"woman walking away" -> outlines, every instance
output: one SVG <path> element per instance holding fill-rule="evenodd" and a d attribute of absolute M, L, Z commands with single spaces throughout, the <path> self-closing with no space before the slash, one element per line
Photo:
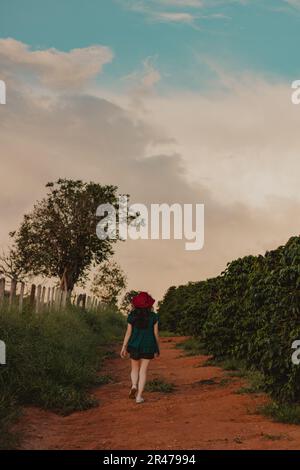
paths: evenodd
<path fill-rule="evenodd" d="M 134 308 L 128 316 L 128 324 L 121 352 L 121 357 L 125 358 L 129 352 L 131 360 L 131 377 L 132 385 L 129 396 L 131 398 L 136 399 L 136 404 L 145 402 L 142 396 L 146 382 L 147 370 L 150 360 L 159 355 L 158 315 L 152 311 L 152 307 L 155 301 L 147 292 L 141 292 L 133 298 L 132 303 Z"/>

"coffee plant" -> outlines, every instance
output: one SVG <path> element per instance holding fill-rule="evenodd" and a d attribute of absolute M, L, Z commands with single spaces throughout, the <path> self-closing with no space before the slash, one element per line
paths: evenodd
<path fill-rule="evenodd" d="M 159 306 L 159 311 L 162 328 L 173 332 L 196 336 L 205 346 L 206 350 L 217 358 L 234 358 L 242 360 L 251 368 L 258 370 L 265 376 L 265 387 L 277 400 L 288 401 L 300 401 L 300 367 L 291 362 L 291 346 L 293 341 L 300 338 L 300 237 L 292 237 L 286 245 L 262 255 L 240 258 L 228 264 L 225 271 L 215 278 L 176 287 L 170 287 Z"/>

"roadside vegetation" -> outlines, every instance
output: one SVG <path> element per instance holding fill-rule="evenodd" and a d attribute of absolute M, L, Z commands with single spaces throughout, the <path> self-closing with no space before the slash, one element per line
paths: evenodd
<path fill-rule="evenodd" d="M 175 391 L 175 385 L 172 383 L 167 382 L 164 378 L 158 378 L 151 381 L 147 382 L 146 387 L 146 392 L 150 392 L 171 393 Z"/>
<path fill-rule="evenodd" d="M 0 321 L 1 339 L 6 343 L 7 364 L 0 367 L 0 449 L 15 445 L 16 436 L 7 435 L 10 424 L 18 417 L 22 405 L 36 405 L 65 415 L 77 410 L 84 410 L 97 405 L 97 401 L 88 391 L 94 386 L 98 386 L 108 381 L 108 377 L 99 377 L 99 372 L 106 351 L 110 345 L 120 339 L 124 329 L 124 317 L 108 306 L 99 312 L 84 311 L 71 306 L 64 311 L 47 313 L 39 316 L 28 311 L 23 314 L 5 309 L 0 310 Z"/>
<path fill-rule="evenodd" d="M 192 351 L 202 350 L 211 357 L 206 365 L 218 364 L 238 375 L 252 378 L 252 385 L 243 388 L 239 393 L 254 392 L 264 390 L 270 394 L 274 402 L 265 409 L 265 413 L 285 422 L 298 422 L 298 414 L 300 407 L 300 367 L 292 363 L 292 343 L 300 338 L 300 237 L 292 237 L 286 244 L 273 251 L 269 251 L 263 256 L 247 256 L 231 262 L 219 276 L 203 281 L 190 283 L 177 287 L 170 287 L 160 305 L 159 312 L 162 328 L 183 335 L 190 335 L 194 338 L 188 343 L 179 347 Z"/>
<path fill-rule="evenodd" d="M 59 179 L 46 185 L 46 193 L 40 201 L 36 201 L 31 210 L 24 215 L 18 228 L 10 233 L 11 245 L 0 254 L 0 340 L 6 344 L 6 365 L 0 366 L 0 448 L 16 447 L 17 434 L 8 432 L 24 405 L 35 405 L 64 414 L 97 406 L 97 402 L 90 392 L 91 388 L 109 382 L 111 377 L 98 375 L 104 357 L 112 356 L 114 346 L 123 332 L 125 321 L 118 308 L 119 297 L 124 290 L 127 282 L 125 273 L 112 259 L 114 245 L 119 241 L 118 237 L 101 239 L 97 235 L 98 222 L 97 209 L 100 204 L 109 204 L 118 209 L 118 188 L 114 186 L 68 179 Z M 23 298 L 24 286 L 31 279 L 41 279 L 55 283 L 60 292 L 55 301 L 45 304 L 45 290 L 42 296 L 41 285 L 32 287 Z M 73 305 L 70 300 L 75 288 L 84 288 L 88 280 L 91 287 L 89 294 L 80 294 L 81 301 Z M 86 299 L 91 300 L 90 293 L 94 296 L 93 301 L 85 303 Z M 64 303 L 59 300 L 64 293 Z M 10 292 L 5 288 L 10 284 Z"/>

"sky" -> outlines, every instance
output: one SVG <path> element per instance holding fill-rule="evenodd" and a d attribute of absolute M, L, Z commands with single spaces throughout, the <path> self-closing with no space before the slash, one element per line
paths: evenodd
<path fill-rule="evenodd" d="M 7 84 L 7 105 L 0 105 L 0 148 L 1 162 L 0 185 L 0 245 L 7 246 L 9 231 L 17 227 L 24 213 L 45 194 L 44 184 L 59 177 L 78 178 L 119 185 L 120 192 L 130 193 L 132 202 L 205 203 L 205 246 L 200 252 L 186 252 L 182 241 L 128 241 L 117 246 L 116 258 L 128 275 L 129 288 L 150 291 L 158 300 L 169 286 L 203 279 L 219 274 L 230 260 L 249 254 L 257 254 L 276 247 L 299 233 L 299 152 L 300 106 L 291 104 L 291 82 L 300 78 L 300 62 L 297 51 L 300 37 L 300 0 L 99 0 L 26 0 L 0 0 L 0 78 Z"/>

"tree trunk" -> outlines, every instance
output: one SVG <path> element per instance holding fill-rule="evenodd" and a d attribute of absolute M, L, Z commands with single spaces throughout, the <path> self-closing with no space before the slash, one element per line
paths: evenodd
<path fill-rule="evenodd" d="M 68 270 L 68 268 L 65 268 L 60 280 L 60 287 L 62 291 L 67 291 L 70 293 L 71 293 L 74 287 L 73 274 L 73 272 Z"/>

